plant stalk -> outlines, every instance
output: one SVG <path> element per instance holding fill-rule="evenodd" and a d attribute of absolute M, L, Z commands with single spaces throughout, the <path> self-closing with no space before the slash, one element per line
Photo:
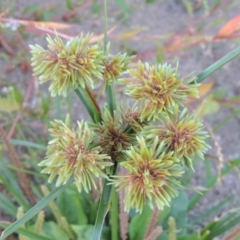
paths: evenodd
<path fill-rule="evenodd" d="M 109 180 L 106 179 L 104 182 L 103 192 L 102 193 L 99 205 L 98 210 L 97 216 L 94 228 L 94 232 L 92 238 L 92 240 L 100 240 L 101 235 L 104 223 L 105 218 L 110 207 L 110 200 L 112 187 L 113 186 L 109 185 Z"/>
<path fill-rule="evenodd" d="M 93 98 L 91 94 L 89 93 L 89 89 L 85 89 L 81 87 L 80 87 L 76 89 L 75 90 L 75 91 L 77 95 L 86 109 L 90 116 L 94 122 L 100 122 L 101 120 L 101 114 L 99 108 L 99 107 L 96 102 Z"/>
<path fill-rule="evenodd" d="M 106 96 L 110 111 L 112 116 L 114 115 L 114 111 L 116 108 L 116 102 L 114 93 L 113 89 L 112 84 L 107 84 L 106 82 L 106 89 L 105 87 Z M 104 52 L 106 55 L 107 47 L 107 5 L 106 0 L 104 2 L 104 16 L 105 14 L 104 23 Z"/>
<path fill-rule="evenodd" d="M 97 216 L 94 228 L 94 232 L 92 238 L 92 240 L 100 240 L 101 235 L 105 219 L 106 216 L 110 208 L 111 196 L 111 194 L 113 186 L 111 185 L 110 184 L 110 179 L 105 179 L 102 193 L 99 205 L 98 210 Z M 112 176 L 110 175 L 115 175 L 117 168 L 117 163 L 114 164 L 112 174 L 109 175 L 110 178 Z"/>
<path fill-rule="evenodd" d="M 118 240 L 118 228 L 119 224 L 118 219 L 119 219 L 118 214 L 118 195 L 115 188 L 113 188 L 112 196 L 111 213 L 111 220 L 110 218 L 111 224 L 111 239 L 114 240 Z"/>
<path fill-rule="evenodd" d="M 107 100 L 112 117 L 114 115 L 114 111 L 116 108 L 116 106 L 115 101 L 116 103 L 115 96 L 113 90 L 112 84 L 108 85 L 110 84 L 106 84 L 106 94 Z"/>
<path fill-rule="evenodd" d="M 239 55 L 240 55 L 240 46 L 235 49 L 227 54 L 223 57 L 214 63 L 210 66 L 208 67 L 199 74 L 197 76 L 195 80 L 194 78 L 194 82 L 199 83 L 200 83 L 206 78 L 214 72 L 233 59 Z"/>

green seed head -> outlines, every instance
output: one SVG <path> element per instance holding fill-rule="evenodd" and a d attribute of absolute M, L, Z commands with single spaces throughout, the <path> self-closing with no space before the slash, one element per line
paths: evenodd
<path fill-rule="evenodd" d="M 203 159 L 204 157 L 204 153 L 210 148 L 206 142 L 207 137 L 208 139 L 208 134 L 203 130 L 203 126 L 201 122 L 195 117 L 192 114 L 188 113 L 186 107 L 180 114 L 178 106 L 173 109 L 172 114 L 162 114 L 161 124 L 144 127 L 143 134 L 147 139 L 154 139 L 157 135 L 159 141 L 163 141 L 166 145 L 168 150 L 174 152 L 174 156 L 184 161 L 187 167 L 193 168 L 191 159 L 196 155 Z"/>
<path fill-rule="evenodd" d="M 197 96 L 197 91 L 196 84 L 188 85 L 183 82 L 183 79 L 179 78 L 176 68 L 172 68 L 171 66 L 166 64 L 153 66 L 139 62 L 137 68 L 129 70 L 130 78 L 120 80 L 120 83 L 126 84 L 126 94 L 139 101 L 142 109 L 141 115 L 141 119 L 151 120 L 153 118 L 157 117 L 161 111 L 167 111 L 177 103 L 178 105 L 181 101 L 186 99 L 187 95 Z"/>
<path fill-rule="evenodd" d="M 91 144 L 94 138 L 94 132 L 88 127 L 87 123 L 82 122 L 78 122 L 78 128 L 72 131 L 69 127 L 69 117 L 67 116 L 65 123 L 59 120 L 56 120 L 51 123 L 52 127 L 49 131 L 53 138 L 48 145 L 48 149 L 45 160 L 44 160 L 38 164 L 45 168 L 41 171 L 44 173 L 50 174 L 49 182 L 52 182 L 57 175 L 57 180 L 56 185 L 66 184 L 70 177 L 73 177 L 76 185 L 79 191 L 83 189 L 87 192 L 91 189 L 91 185 L 95 187 L 94 177 L 107 177 L 103 170 L 107 167 L 111 167 L 112 163 L 108 155 L 100 153 L 100 147 L 91 148 Z"/>
<path fill-rule="evenodd" d="M 118 189 L 124 188 L 126 193 L 125 206 L 126 212 L 133 208 L 140 212 L 141 212 L 145 203 L 147 203 L 152 207 L 154 203 L 160 209 L 169 204 L 171 198 L 176 196 L 178 192 L 176 189 L 181 183 L 176 179 L 184 173 L 178 163 L 178 159 L 173 156 L 173 152 L 165 153 L 163 150 L 163 144 L 159 144 L 157 137 L 150 147 L 145 142 L 144 138 L 137 138 L 138 146 L 134 147 L 126 151 L 127 159 L 120 164 L 127 170 L 128 174 L 122 176 L 118 176 L 113 179 L 112 182 Z"/>
<path fill-rule="evenodd" d="M 128 68 L 128 66 L 131 61 L 134 57 L 135 56 L 127 56 L 127 54 L 120 54 L 120 53 L 114 56 L 108 56 L 108 57 L 104 62 L 104 67 L 103 78 L 105 82 L 105 84 L 109 84 L 116 81 L 120 75 L 121 76 Z M 109 49 L 109 44 L 108 46 L 108 51 Z"/>
<path fill-rule="evenodd" d="M 32 55 L 32 63 L 34 74 L 38 76 L 41 83 L 51 80 L 50 89 L 52 96 L 59 95 L 66 96 L 69 87 L 77 88 L 79 86 L 85 87 L 85 83 L 94 88 L 96 82 L 100 80 L 104 69 L 103 64 L 105 57 L 97 45 L 89 45 L 91 37 L 89 34 L 84 37 L 82 35 L 71 40 L 65 45 L 61 39 L 57 36 L 53 39 L 49 36 L 47 37 L 48 45 L 48 49 L 46 50 L 39 46 L 30 46 Z"/>

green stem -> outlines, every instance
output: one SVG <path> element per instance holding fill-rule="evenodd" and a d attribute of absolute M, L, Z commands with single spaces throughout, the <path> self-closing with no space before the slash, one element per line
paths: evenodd
<path fill-rule="evenodd" d="M 105 179 L 102 193 L 99 205 L 98 210 L 97 216 L 95 224 L 94 231 L 92 238 L 92 240 L 99 240 L 101 236 L 102 230 L 104 223 L 105 218 L 110 208 L 111 197 L 112 187 L 114 186 L 110 185 L 110 181 L 109 179 Z M 113 168 L 113 173 L 109 175 L 110 178 L 110 176 L 115 174 L 117 169 L 117 164 L 116 162 Z"/>
<path fill-rule="evenodd" d="M 116 109 L 116 105 L 115 101 L 116 103 L 115 96 L 113 90 L 112 83 L 111 85 L 107 84 L 106 87 L 106 94 L 107 100 L 110 110 L 112 117 L 114 114 L 114 110 Z"/>
<path fill-rule="evenodd" d="M 81 87 L 75 89 L 75 91 L 77 95 L 86 109 L 90 116 L 94 122 L 100 122 L 101 120 L 101 116 L 98 105 L 96 103 L 92 98 L 92 97 L 87 90 Z"/>
<path fill-rule="evenodd" d="M 110 183 L 109 180 L 105 180 L 104 183 L 103 191 L 101 197 L 98 209 L 98 211 L 93 234 L 92 240 L 99 240 L 101 236 L 102 230 L 104 223 L 105 218 L 110 207 L 110 198 L 112 187 L 112 186 L 108 184 Z"/>
<path fill-rule="evenodd" d="M 106 84 L 106 89 L 105 89 L 107 100 L 110 110 L 112 116 L 114 115 L 114 111 L 116 108 L 116 102 L 114 93 L 112 84 Z M 104 2 L 104 16 L 105 14 L 104 23 L 104 52 L 106 55 L 107 47 L 107 7 L 106 0 Z"/>
<path fill-rule="evenodd" d="M 100 201 L 96 220 L 92 239 L 95 240 L 99 240 L 101 236 L 102 230 L 104 223 L 104 221 L 108 211 L 109 211 L 111 199 L 112 185 L 108 185 L 110 184 L 110 180 L 105 178 L 103 190 Z M 106 87 L 105 91 L 106 91 L 107 102 L 109 106 L 112 116 L 114 115 L 114 111 L 116 108 L 116 103 L 115 96 L 113 90 L 112 84 L 110 85 L 107 84 Z M 104 40 L 104 53 L 106 53 L 107 47 L 107 5 L 106 0 L 104 2 L 104 6 L 105 14 L 104 12 L 105 17 Z M 117 163 L 116 161 L 112 170 L 112 174 L 109 175 L 109 179 L 112 175 L 116 174 L 117 167 Z"/>
<path fill-rule="evenodd" d="M 240 55 L 240 46 L 235 49 L 227 54 L 223 57 L 207 68 L 199 74 L 197 76 L 194 82 L 199 83 L 201 82 L 210 75 L 218 69 L 220 68 L 227 63 L 239 55 Z"/>
<path fill-rule="evenodd" d="M 112 196 L 111 213 L 111 239 L 114 240 L 118 240 L 118 224 L 119 226 L 118 221 L 119 217 L 118 216 L 118 195 L 115 188 L 114 190 L 113 188 Z"/>

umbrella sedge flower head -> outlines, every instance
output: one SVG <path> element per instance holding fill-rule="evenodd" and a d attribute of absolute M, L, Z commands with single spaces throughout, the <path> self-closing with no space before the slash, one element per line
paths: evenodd
<path fill-rule="evenodd" d="M 197 84 L 185 84 L 179 76 L 177 72 L 177 68 L 173 68 L 169 65 L 165 64 L 161 65 L 151 66 L 150 67 L 148 63 L 144 64 L 139 62 L 136 69 L 131 69 L 127 72 L 130 74 L 130 78 L 122 79 L 119 82 L 126 85 L 126 94 L 130 96 L 136 100 L 140 100 L 142 108 L 141 119 L 145 119 L 150 120 L 158 116 L 161 111 L 167 111 L 171 109 L 176 103 L 178 104 L 182 101 L 186 99 L 187 95 L 198 97 Z"/>
<path fill-rule="evenodd" d="M 182 185 L 180 183 L 177 179 L 184 173 L 178 163 L 178 159 L 173 156 L 173 152 L 164 153 L 163 149 L 164 145 L 159 143 L 158 139 L 156 138 L 151 146 L 146 145 L 144 138 L 138 136 L 137 139 L 139 146 L 130 147 L 132 148 L 126 151 L 127 159 L 120 164 L 127 170 L 128 174 L 121 176 L 117 176 L 112 180 L 112 184 L 119 189 L 125 189 L 126 196 L 124 201 L 125 205 L 125 210 L 128 211 L 132 208 L 136 208 L 136 211 L 141 212 L 145 203 L 148 203 L 152 208 L 154 204 L 160 209 L 167 205 L 168 207 L 171 198 L 177 196 L 178 192 L 176 188 Z"/>
<path fill-rule="evenodd" d="M 46 50 L 38 45 L 30 46 L 32 55 L 32 66 L 35 75 L 39 75 L 40 84 L 41 83 L 51 80 L 49 90 L 52 96 L 59 95 L 66 96 L 67 90 L 71 85 L 75 90 L 79 85 L 84 88 L 87 83 L 93 88 L 97 80 L 101 79 L 103 69 L 102 62 L 105 57 L 97 45 L 89 46 L 91 35 L 87 34 L 85 38 L 82 35 L 71 40 L 65 45 L 61 39 L 57 36 L 53 39 L 49 36 L 47 37 L 48 45 L 48 49 Z"/>
<path fill-rule="evenodd" d="M 87 123 L 82 122 L 78 122 L 78 128 L 72 131 L 69 127 L 70 121 L 67 115 L 65 123 L 59 120 L 51 121 L 52 128 L 49 130 L 53 138 L 48 145 L 48 149 L 45 160 L 39 163 L 39 165 L 45 168 L 41 171 L 44 173 L 50 174 L 49 182 L 52 182 L 55 177 L 58 176 L 56 186 L 60 186 L 62 184 L 66 184 L 70 177 L 74 178 L 75 183 L 80 193 L 83 189 L 87 192 L 90 190 L 92 185 L 96 188 L 94 178 L 97 177 L 107 177 L 103 170 L 107 167 L 111 166 L 110 157 L 105 154 L 100 154 L 100 147 L 90 148 L 90 145 L 95 137 L 93 131 L 88 127 Z"/>
<path fill-rule="evenodd" d="M 141 110 L 136 106 L 131 107 L 121 106 L 121 111 L 122 119 L 123 123 L 127 125 L 137 133 L 141 131 L 143 128 L 143 126 L 147 125 L 147 121 L 142 121 L 141 118 Z"/>
<path fill-rule="evenodd" d="M 118 54 L 114 56 L 110 56 L 103 62 L 104 64 L 104 68 L 103 77 L 105 84 L 109 84 L 113 82 L 116 82 L 117 78 L 125 72 L 128 68 L 128 66 L 131 61 L 134 57 L 135 56 L 127 56 L 127 54 L 122 54 L 118 53 Z M 107 52 L 109 52 L 109 48 L 110 44 L 108 44 L 107 48 Z"/>
<path fill-rule="evenodd" d="M 202 159 L 204 158 L 204 153 L 209 149 L 209 145 L 205 142 L 208 137 L 208 133 L 203 130 L 203 126 L 201 122 L 197 118 L 190 114 L 187 114 L 187 108 L 183 109 L 180 114 L 178 107 L 175 107 L 172 114 L 163 114 L 163 118 L 161 120 L 162 124 L 160 125 L 146 126 L 143 131 L 144 136 L 148 139 L 154 139 L 157 135 L 159 141 L 163 141 L 166 145 L 169 151 L 173 151 L 175 157 L 183 159 L 186 166 L 193 169 L 192 162 L 191 158 L 196 155 Z"/>
<path fill-rule="evenodd" d="M 98 137 L 98 139 L 97 140 L 103 151 L 105 153 L 111 156 L 114 161 L 121 161 L 123 157 L 123 150 L 129 149 L 131 145 L 135 143 L 136 141 L 135 134 L 130 134 L 126 132 L 125 131 L 124 125 L 122 124 L 121 119 L 118 115 L 119 114 L 114 114 L 114 116 L 112 116 L 108 108 L 104 106 L 102 113 L 102 122 L 100 123 L 89 123 L 89 124 L 94 131 Z"/>

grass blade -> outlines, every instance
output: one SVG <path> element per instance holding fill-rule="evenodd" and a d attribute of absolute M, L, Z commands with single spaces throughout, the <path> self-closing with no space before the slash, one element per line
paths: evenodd
<path fill-rule="evenodd" d="M 223 176 L 225 175 L 235 167 L 240 164 L 240 158 L 237 158 L 237 159 L 230 161 L 230 162 L 222 171 L 221 176 Z M 188 208 L 188 210 L 192 209 L 196 204 L 197 203 L 203 198 L 208 191 L 208 190 L 202 193 L 203 194 L 198 193 L 191 199 Z M 204 187 L 210 190 L 217 182 L 218 176 L 214 176 L 206 183 Z"/>
<path fill-rule="evenodd" d="M 200 221 L 209 216 L 213 213 L 220 210 L 221 209 L 231 202 L 237 198 L 233 196 L 226 199 L 227 200 L 222 201 L 218 204 L 215 206 L 211 208 L 206 210 L 205 212 L 200 215 L 195 219 L 192 221 L 191 222 L 192 224 L 196 224 Z"/>
<path fill-rule="evenodd" d="M 42 236 L 27 229 L 23 228 L 19 228 L 16 232 L 20 234 L 28 237 L 32 240 L 51 240 L 53 239 L 43 236 Z M 10 225 L 7 223 L 0 222 L 0 226 L 4 228 L 8 227 Z"/>
<path fill-rule="evenodd" d="M 47 149 L 46 146 L 44 146 L 40 144 L 35 143 L 23 140 L 15 139 L 11 139 L 10 142 L 13 145 L 17 145 L 22 146 L 35 148 L 41 150 L 45 150 Z M 1 144 L 3 142 L 1 138 L 0 141 Z"/>
<path fill-rule="evenodd" d="M 26 210 L 30 208 L 30 205 L 27 200 L 20 187 L 16 178 L 8 169 L 5 165 L 4 161 L 5 160 L 1 158 L 0 170 L 0 178 L 2 181 L 6 189 L 13 195 L 20 205 L 24 207 L 25 211 Z"/>
<path fill-rule="evenodd" d="M 0 208 L 4 210 L 4 212 L 9 214 L 14 217 L 15 217 L 17 212 L 17 208 L 11 201 L 10 202 L 8 198 L 1 193 L 0 194 Z"/>
<path fill-rule="evenodd" d="M 41 210 L 48 205 L 48 203 L 54 199 L 61 193 L 65 190 L 65 188 L 71 183 L 64 185 L 53 190 L 50 194 L 43 198 L 33 207 L 28 211 L 19 219 L 12 224 L 3 231 L 1 235 L 0 240 L 4 240 L 6 238 L 11 234 L 17 230 L 21 226 L 24 224 L 33 217 Z"/>
<path fill-rule="evenodd" d="M 214 72 L 230 61 L 237 57 L 239 54 L 240 56 L 240 46 L 235 49 L 227 54 L 223 57 L 211 65 L 199 74 L 197 76 L 195 80 L 194 81 L 198 83 L 202 82 L 202 81 Z"/>

